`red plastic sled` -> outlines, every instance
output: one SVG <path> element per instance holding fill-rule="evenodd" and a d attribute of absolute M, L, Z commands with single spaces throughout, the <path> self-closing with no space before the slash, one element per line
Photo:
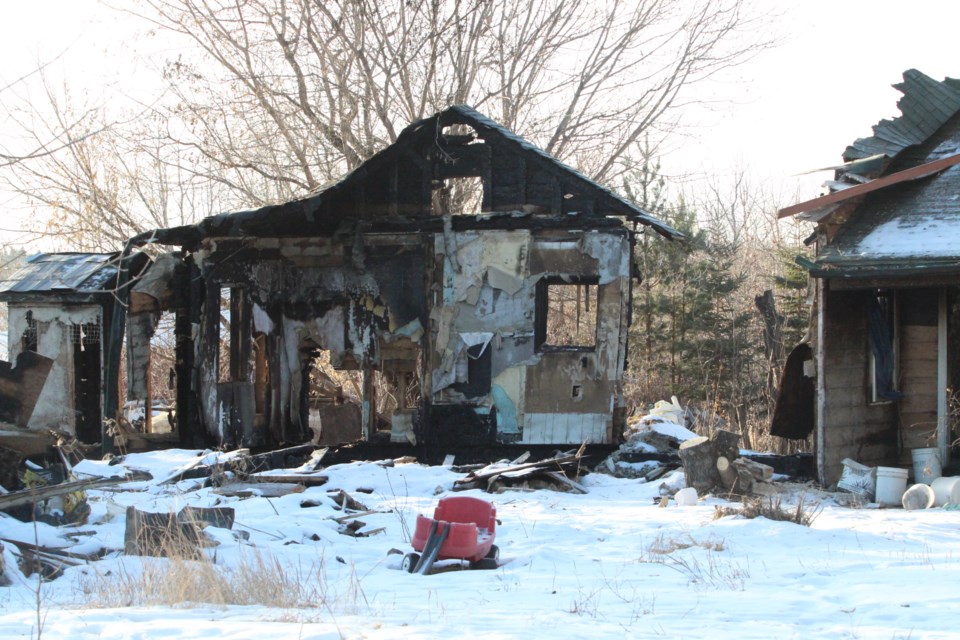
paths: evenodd
<path fill-rule="evenodd" d="M 401 567 L 407 572 L 427 574 L 437 560 L 459 559 L 469 561 L 472 569 L 494 569 L 498 567 L 499 549 L 494 543 L 496 532 L 496 509 L 494 505 L 481 499 L 465 496 L 441 498 L 432 518 L 418 514 L 414 535 L 411 544 L 417 553 L 406 554 Z"/>

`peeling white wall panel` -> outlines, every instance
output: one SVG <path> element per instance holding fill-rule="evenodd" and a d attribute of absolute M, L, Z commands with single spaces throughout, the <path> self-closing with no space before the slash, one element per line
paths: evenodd
<path fill-rule="evenodd" d="M 273 332 L 274 326 L 273 322 L 265 310 L 261 306 L 256 303 L 253 303 L 252 307 L 253 331 L 266 334 L 270 334 Z"/>
<path fill-rule="evenodd" d="M 630 250 L 628 241 L 624 238 L 609 234 L 603 234 L 596 232 L 590 232 L 583 235 L 581 242 L 584 252 L 598 261 L 600 284 L 607 284 L 620 277 L 630 277 L 629 266 Z"/>
<path fill-rule="evenodd" d="M 526 366 L 515 366 L 504 370 L 497 375 L 493 377 L 491 395 L 497 410 L 498 431 L 502 433 L 511 434 L 519 433 L 524 423 L 524 392 L 526 384 Z"/>
<path fill-rule="evenodd" d="M 529 413 L 525 415 L 522 444 L 564 444 L 599 443 L 605 442 L 608 426 L 612 420 L 611 415 L 600 413 L 585 414 L 575 413 Z"/>

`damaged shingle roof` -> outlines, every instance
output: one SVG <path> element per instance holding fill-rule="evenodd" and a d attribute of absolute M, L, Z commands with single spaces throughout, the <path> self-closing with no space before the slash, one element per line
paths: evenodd
<path fill-rule="evenodd" d="M 874 136 L 858 139 L 844 151 L 843 158 L 847 163 L 877 155 L 884 155 L 892 159 L 906 148 L 923 142 L 960 110 L 960 81 L 948 78 L 941 82 L 934 80 L 914 68 L 903 73 L 904 82 L 893 86 L 904 94 L 897 104 L 903 115 L 892 120 L 882 120 L 873 127 Z"/>
<path fill-rule="evenodd" d="M 820 248 L 812 274 L 819 277 L 869 277 L 960 272 L 960 165 L 955 165 L 920 179 L 906 181 L 869 193 L 840 227 L 829 243 Z M 889 143 L 887 150 L 898 157 L 888 170 L 900 171 L 960 154 L 960 92 L 957 81 L 947 79 L 941 84 L 915 71 L 906 71 L 904 85 L 899 86 L 906 94 L 899 104 L 905 115 L 894 121 L 883 121 L 874 129 Z M 894 130 L 912 138 L 909 145 L 897 149 L 892 140 Z M 862 146 L 865 152 L 876 152 L 877 147 Z M 880 140 L 877 136 L 866 140 Z"/>
<path fill-rule="evenodd" d="M 0 282 L 0 295 L 7 293 L 84 292 L 93 292 L 102 291 L 117 274 L 118 254 L 60 253 L 41 253 L 29 257 L 22 267 Z"/>

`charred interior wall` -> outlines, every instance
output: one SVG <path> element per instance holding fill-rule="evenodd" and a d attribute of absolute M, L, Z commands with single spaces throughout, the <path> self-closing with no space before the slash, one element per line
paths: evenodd
<path fill-rule="evenodd" d="M 420 340 L 426 320 L 424 280 L 424 241 L 420 236 L 393 236 L 385 237 L 352 237 L 345 241 L 328 238 L 280 239 L 209 242 L 199 257 L 207 286 L 197 351 L 202 420 L 212 436 L 229 444 L 256 444 L 265 438 L 278 442 L 302 441 L 312 436 L 305 406 L 305 371 L 317 350 L 327 351 L 333 368 L 360 370 L 381 368 L 394 343 Z M 267 369 L 262 381 L 267 395 L 261 407 L 257 407 L 257 366 L 245 364 L 257 358 L 254 348 L 266 351 L 260 355 Z M 232 325 L 229 339 L 230 367 L 222 361 L 226 354 L 220 332 L 224 323 Z M 220 292 L 228 290 L 241 301 L 230 303 L 229 319 Z"/>

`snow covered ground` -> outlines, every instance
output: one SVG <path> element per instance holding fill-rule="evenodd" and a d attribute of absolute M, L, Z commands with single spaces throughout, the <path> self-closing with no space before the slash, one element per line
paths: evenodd
<path fill-rule="evenodd" d="M 593 474 L 584 477 L 587 496 L 553 491 L 463 492 L 494 501 L 502 524 L 497 534 L 502 566 L 492 571 L 442 571 L 425 577 L 400 571 L 401 553 L 410 550 L 408 533 L 419 511 L 428 515 L 461 475 L 441 467 L 401 464 L 391 467 L 361 461 L 327 468 L 328 484 L 276 498 L 221 496 L 191 480 L 164 487 L 157 482 L 203 452 L 176 450 L 127 456 L 125 466 L 150 470 L 156 480 L 127 486 L 127 491 L 89 491 L 92 515 L 74 550 L 123 549 L 124 508 L 130 504 L 147 511 L 178 511 L 186 505 L 235 507 L 234 531 L 207 529 L 207 536 L 221 543 L 206 552 L 228 581 L 239 581 L 243 566 L 279 566 L 290 605 L 183 603 L 151 604 L 143 595 L 170 590 L 164 582 L 190 562 L 109 554 L 103 561 L 69 569 L 59 579 L 37 586 L 36 578 L 12 575 L 10 545 L 5 552 L 12 586 L 0 588 L 0 637 L 87 638 L 495 638 L 955 638 L 960 636 L 960 511 L 851 508 L 813 489 L 791 490 L 783 499 L 793 505 L 802 494 L 807 508 L 820 510 L 811 526 L 732 516 L 714 519 L 715 507 L 736 505 L 710 496 L 692 507 L 656 506 L 660 484 Z M 378 513 L 363 516 L 364 532 L 383 527 L 385 532 L 362 539 L 342 535 L 332 518 L 340 516 L 327 490 L 341 488 Z M 60 546 L 71 544 L 64 534 L 71 529 L 28 524 L 0 517 L 0 537 Z M 116 473 L 116 466 L 84 461 L 78 470 L 95 476 Z M 264 579 L 260 601 L 267 601 L 275 585 Z M 665 481 L 681 487 L 683 474 L 676 471 Z M 250 539 L 238 542 L 233 532 L 244 532 Z"/>

